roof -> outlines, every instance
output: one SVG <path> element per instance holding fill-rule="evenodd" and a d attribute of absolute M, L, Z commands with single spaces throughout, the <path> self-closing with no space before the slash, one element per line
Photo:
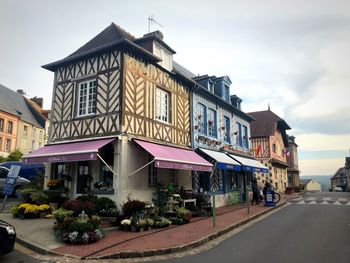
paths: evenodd
<path fill-rule="evenodd" d="M 191 79 L 195 77 L 196 75 L 181 65 L 174 61 L 173 62 L 173 71 L 176 73 L 180 74 L 189 79 Z"/>
<path fill-rule="evenodd" d="M 300 180 L 303 185 L 307 185 L 308 183 L 312 181 L 312 179 L 300 179 Z"/>
<path fill-rule="evenodd" d="M 250 115 L 257 120 L 252 122 L 251 123 L 251 136 L 254 137 L 263 137 L 275 135 L 274 134 L 277 128 L 281 131 L 283 140 L 286 147 L 288 146 L 288 139 L 287 135 L 285 131 L 291 129 L 290 127 L 284 120 L 274 113 L 269 109 L 270 110 L 253 112 L 247 113 Z"/>
<path fill-rule="evenodd" d="M 49 70 L 54 71 L 60 66 L 67 64 L 75 60 L 83 59 L 83 58 L 95 55 L 95 54 L 106 50 L 107 49 L 111 49 L 116 46 L 123 44 L 145 56 L 147 58 L 154 61 L 159 61 L 159 59 L 151 53 L 144 49 L 140 46 L 134 43 L 135 37 L 120 27 L 113 23 L 110 25 L 97 35 L 77 50 L 65 58 L 42 66 L 44 68 Z"/>
<path fill-rule="evenodd" d="M 28 105 L 24 96 L 0 84 L 0 110 L 4 112 L 9 113 L 20 118 L 20 119 L 37 127 L 41 128 L 45 128 L 45 121 L 36 110 Z"/>

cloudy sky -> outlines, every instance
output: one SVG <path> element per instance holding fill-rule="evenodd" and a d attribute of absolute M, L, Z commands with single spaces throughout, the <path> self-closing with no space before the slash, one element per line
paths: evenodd
<path fill-rule="evenodd" d="M 317 0 L 251 1 L 243 0 L 193 1 L 135 0 L 121 1 L 117 0 L 81 1 L 62 0 L 58 1 L 30 0 L 0 0 L 0 83 L 14 90 L 23 88 L 29 96 L 44 96 L 46 109 L 50 107 L 53 81 L 53 74 L 41 68 L 41 65 L 61 59 L 74 51 L 114 21 L 137 38 L 148 32 L 147 18 L 151 15 L 164 27 L 152 26 L 151 30 L 161 30 L 165 36 L 164 40 L 176 51 L 175 60 L 196 74 L 228 75 L 232 79 L 231 93 L 240 96 L 243 100 L 243 110 L 247 112 L 267 109 L 268 102 L 272 111 L 284 118 L 293 129 L 288 133 L 294 135 L 299 146 L 299 161 L 302 175 L 327 175 L 334 174 L 337 168 L 344 165 L 344 157 L 349 156 L 350 136 L 350 2 L 337 0 L 329 1 Z"/>

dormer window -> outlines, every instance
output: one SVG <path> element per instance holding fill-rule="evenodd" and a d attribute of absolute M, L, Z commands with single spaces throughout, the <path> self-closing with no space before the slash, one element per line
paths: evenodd
<path fill-rule="evenodd" d="M 214 82 L 213 82 L 209 80 L 208 83 L 208 90 L 212 93 L 214 93 Z"/>
<path fill-rule="evenodd" d="M 229 86 L 225 85 L 224 84 L 223 91 L 223 99 L 228 102 L 230 101 L 230 97 Z"/>
<path fill-rule="evenodd" d="M 163 61 L 158 62 L 158 64 L 169 71 L 172 71 L 172 62 L 173 64 L 172 54 L 156 42 L 153 42 L 153 53 Z"/>

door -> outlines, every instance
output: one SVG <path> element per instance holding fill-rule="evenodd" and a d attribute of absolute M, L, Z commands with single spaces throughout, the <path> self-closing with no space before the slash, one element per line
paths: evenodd
<path fill-rule="evenodd" d="M 91 183 L 91 177 L 92 179 L 90 167 L 88 160 L 83 162 L 78 162 L 78 167 L 77 182 L 77 186 L 76 193 L 79 194 L 84 194 L 89 192 L 90 191 Z"/>

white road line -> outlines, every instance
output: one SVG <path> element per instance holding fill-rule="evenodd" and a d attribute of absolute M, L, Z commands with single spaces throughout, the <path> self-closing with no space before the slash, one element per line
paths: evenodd
<path fill-rule="evenodd" d="M 312 201 L 307 204 L 317 204 L 316 201 Z"/>
<path fill-rule="evenodd" d="M 301 201 L 295 204 L 305 204 L 304 200 Z"/>
<path fill-rule="evenodd" d="M 330 204 L 326 201 L 324 201 L 321 203 L 319 203 L 323 205 L 327 205 Z"/>
<path fill-rule="evenodd" d="M 338 201 L 337 201 L 332 204 L 334 205 L 343 205 Z"/>

